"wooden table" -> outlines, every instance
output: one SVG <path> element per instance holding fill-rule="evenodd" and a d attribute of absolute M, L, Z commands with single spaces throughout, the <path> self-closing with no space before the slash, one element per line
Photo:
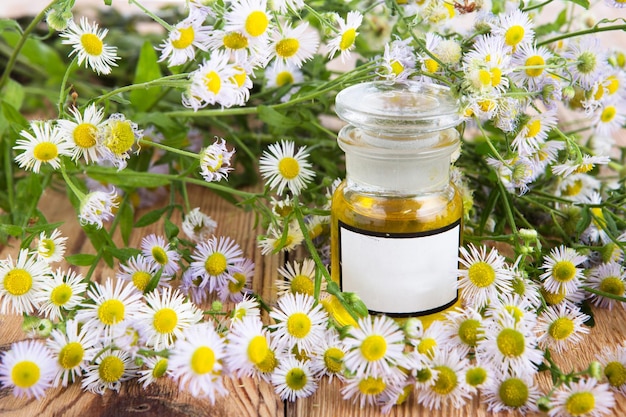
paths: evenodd
<path fill-rule="evenodd" d="M 294 403 L 283 403 L 269 384 L 251 379 L 228 379 L 224 381 L 230 393 L 212 405 L 206 400 L 196 399 L 187 393 L 178 391 L 177 386 L 169 380 L 154 384 L 144 390 L 133 381 L 124 384 L 119 393 L 107 392 L 104 396 L 82 392 L 79 385 L 75 384 L 65 389 L 51 389 L 42 400 L 16 399 L 8 388 L 0 390 L 0 417 L 48 416 L 81 417 L 111 416 L 116 417 L 156 417 L 199 416 L 232 417 L 255 416 L 271 417 L 374 416 L 382 415 L 376 407 L 361 408 L 341 399 L 339 383 L 328 384 L 325 379 L 314 396 Z M 274 281 L 277 275 L 276 270 L 284 260 L 279 256 L 262 256 L 256 246 L 256 235 L 263 232 L 254 226 L 254 214 L 235 207 L 210 191 L 190 192 L 192 207 L 198 206 L 218 222 L 218 234 L 231 236 L 240 244 L 246 256 L 253 258 L 257 266 L 252 288 L 269 301 L 275 299 Z M 616 346 L 626 340 L 626 312 L 621 307 L 612 311 L 596 310 L 596 325 L 578 347 L 558 356 L 557 361 L 565 370 L 584 368 L 604 346 Z M 73 209 L 63 194 L 48 189 L 40 207 L 49 222 L 66 221 L 61 228 L 64 235 L 69 237 L 67 254 L 94 252 L 90 242 L 86 239 L 73 214 Z M 442 416 L 450 417 L 473 416 L 510 416 L 506 413 L 488 414 L 478 397 L 459 411 L 447 406 L 441 410 L 430 411 L 416 404 L 412 396 L 407 403 L 392 410 L 390 416 Z M 24 339 L 20 316 L 0 315 L 0 349 L 8 350 L 12 342 Z M 135 230 L 129 246 L 139 247 L 141 238 L 150 233 L 162 233 L 162 222 Z M 626 415 L 626 398 L 616 395 L 618 403 L 614 411 L 616 416 Z M 94 276 L 100 281 L 114 275 L 112 271 L 100 265 Z M 18 249 L 14 246 L 0 249 L 0 259 L 6 258 L 7 254 L 15 255 Z M 539 375 L 543 387 L 547 386 L 548 375 Z"/>

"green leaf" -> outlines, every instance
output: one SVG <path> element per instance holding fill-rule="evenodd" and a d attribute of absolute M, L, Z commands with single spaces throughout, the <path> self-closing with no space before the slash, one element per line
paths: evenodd
<path fill-rule="evenodd" d="M 65 73 L 66 65 L 56 50 L 42 41 L 31 37 L 25 43 L 21 51 L 21 57 L 25 58 L 34 68 L 41 68 L 45 69 L 45 73 L 48 83 L 56 85 L 61 81 Z M 5 31 L 2 36 L 9 45 L 13 48 L 17 45 L 21 37 L 20 33 Z"/>
<path fill-rule="evenodd" d="M 151 42 L 146 41 L 143 45 L 141 49 L 135 73 L 134 84 L 139 84 L 158 79 L 162 77 L 161 69 L 157 61 L 158 58 L 153 45 Z M 160 95 L 162 90 L 159 86 L 145 89 L 136 89 L 130 92 L 130 101 L 135 108 L 139 111 L 146 111 L 153 105 Z"/>
<path fill-rule="evenodd" d="M 19 110 L 21 108 L 25 95 L 23 86 L 19 83 L 9 78 L 4 88 L 2 95 L 2 100 L 11 105 L 15 109 Z"/>
<path fill-rule="evenodd" d="M 16 225 L 8 224 L 0 224 L 0 232 L 3 233 L 16 237 L 20 237 L 22 234 L 24 230 L 22 227 Z"/>
<path fill-rule="evenodd" d="M 4 19 L 0 19 L 0 32 L 2 32 L 6 30 L 16 30 L 17 32 L 22 33 L 22 29 L 16 20 L 12 19 L 2 18 Z"/>
<path fill-rule="evenodd" d="M 127 168 L 122 171 L 113 168 L 94 166 L 87 167 L 87 175 L 93 179 L 122 187 L 137 188 L 141 187 L 150 188 L 154 188 L 167 185 L 171 182 L 169 179 L 147 172 L 140 172 L 131 170 Z"/>
<path fill-rule="evenodd" d="M 154 223 L 158 221 L 163 215 L 168 208 L 169 207 L 164 207 L 164 208 L 148 212 L 148 213 L 144 215 L 135 223 L 135 227 L 144 227 Z"/>
<path fill-rule="evenodd" d="M 136 248 L 116 248 L 108 247 L 105 251 L 109 253 L 114 257 L 118 259 L 123 263 L 127 262 L 131 258 L 141 254 L 141 250 Z"/>
<path fill-rule="evenodd" d="M 111 6 L 112 4 L 112 0 L 104 0 L 104 4 L 107 6 Z"/>
<path fill-rule="evenodd" d="M 589 0 L 567 0 L 569 1 L 585 8 L 585 9 L 589 9 L 590 5 L 590 4 Z"/>
<path fill-rule="evenodd" d="M 157 272 L 151 279 L 146 287 L 143 294 L 147 294 L 153 291 L 157 286 L 160 281 L 163 271 L 163 267 L 161 267 Z"/>
<path fill-rule="evenodd" d="M 179 228 L 172 222 L 169 219 L 165 218 L 164 223 L 164 227 L 167 240 L 171 240 L 177 236 L 179 232 Z"/>
<path fill-rule="evenodd" d="M 133 229 L 134 211 L 131 204 L 127 202 L 119 210 L 117 215 L 120 220 L 120 230 L 124 244 L 127 245 L 129 244 L 129 240 Z"/>
<path fill-rule="evenodd" d="M 274 109 L 273 108 L 262 105 L 258 107 L 258 114 L 260 119 L 265 123 L 271 126 L 277 127 L 282 129 L 286 129 L 295 127 L 300 124 L 299 120 L 295 120 L 292 118 L 286 116 Z"/>
<path fill-rule="evenodd" d="M 97 259 L 96 255 L 88 254 L 74 254 L 76 255 L 71 255 L 64 257 L 69 264 L 77 266 L 91 266 Z"/>

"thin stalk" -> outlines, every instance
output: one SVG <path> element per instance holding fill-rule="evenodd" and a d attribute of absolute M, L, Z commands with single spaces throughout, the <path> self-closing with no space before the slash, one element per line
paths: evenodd
<path fill-rule="evenodd" d="M 78 58 L 74 57 L 75 58 L 71 61 L 66 70 L 64 76 L 62 80 L 60 89 L 59 93 L 58 106 L 58 113 L 60 119 L 63 114 L 64 103 L 66 98 L 65 93 L 65 87 L 69 78 L 70 73 L 75 66 Z"/>
<path fill-rule="evenodd" d="M 166 29 L 171 32 L 175 29 L 175 28 L 170 25 L 170 24 L 159 17 L 136 0 L 129 0 L 129 4 L 134 4 L 140 8 L 140 9 L 154 20 L 160 24 Z"/>
<path fill-rule="evenodd" d="M 540 42 L 537 42 L 537 46 L 543 46 L 564 39 L 572 38 L 577 36 L 581 36 L 591 34 L 608 31 L 626 31 L 626 24 L 621 25 L 615 25 L 600 27 L 595 26 L 589 29 L 582 30 L 573 32 L 566 31 L 561 33 L 561 34 Z"/>

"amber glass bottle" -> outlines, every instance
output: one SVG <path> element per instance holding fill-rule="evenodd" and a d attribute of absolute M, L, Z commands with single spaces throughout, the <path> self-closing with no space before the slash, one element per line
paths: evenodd
<path fill-rule="evenodd" d="M 460 302 L 456 286 L 462 215 L 463 211 L 461 197 L 450 181 L 449 173 L 452 155 L 459 148 L 459 135 L 454 127 L 459 123 L 458 104 L 447 88 L 418 82 L 395 83 L 371 82 L 356 85 L 341 91 L 336 97 L 336 113 L 348 123 L 339 133 L 338 144 L 346 155 L 346 178 L 334 192 L 331 209 L 331 271 L 333 279 L 340 284 L 342 290 L 356 293 L 373 314 L 383 313 L 396 318 L 420 317 L 426 325 Z"/>

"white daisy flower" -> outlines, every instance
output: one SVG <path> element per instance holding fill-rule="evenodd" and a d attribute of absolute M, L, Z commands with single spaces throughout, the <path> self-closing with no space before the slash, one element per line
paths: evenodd
<path fill-rule="evenodd" d="M 278 363 L 275 353 L 270 344 L 270 337 L 259 316 L 245 316 L 238 320 L 234 320 L 231 325 L 227 337 L 228 348 L 226 351 L 224 360 L 226 368 L 235 374 L 239 377 L 247 377 L 257 375 L 264 379 L 269 379 L 269 375 L 274 371 Z"/>
<path fill-rule="evenodd" d="M 3 387 L 12 388 L 14 396 L 19 397 L 25 396 L 26 397 L 39 399 L 45 396 L 45 390 L 51 387 L 57 370 L 57 365 L 50 351 L 42 342 L 35 340 L 25 340 L 12 344 L 11 349 L 3 353 L 0 365 L 0 381 Z"/>
<path fill-rule="evenodd" d="M 277 323 L 269 326 L 274 330 L 273 335 L 273 340 L 278 348 L 289 352 L 294 347 L 307 353 L 311 352 L 314 348 L 322 339 L 327 323 L 328 318 L 320 303 L 318 305 L 313 297 L 303 294 L 292 294 L 288 293 L 279 298 L 276 307 L 270 312 L 270 316 Z"/>
<path fill-rule="evenodd" d="M 208 299 L 210 294 L 206 285 L 202 285 L 203 280 L 199 277 L 190 269 L 186 269 L 182 275 L 179 289 L 194 303 L 199 306 L 203 305 Z"/>
<path fill-rule="evenodd" d="M 273 372 L 271 377 L 271 381 L 275 391 L 283 401 L 294 401 L 298 398 L 305 398 L 315 393 L 317 386 L 317 382 L 312 373 L 308 362 L 299 360 L 292 356 L 288 356 L 281 359 L 278 366 Z"/>
<path fill-rule="evenodd" d="M 218 137 L 214 143 L 203 150 L 200 155 L 200 173 L 207 182 L 219 181 L 228 178 L 228 173 L 233 169 L 231 165 L 231 159 L 235 152 L 234 150 L 230 151 L 226 148 L 224 139 Z"/>
<path fill-rule="evenodd" d="M 611 135 L 623 127 L 626 122 L 626 112 L 623 111 L 626 105 L 626 100 L 615 100 L 615 101 L 603 104 L 595 112 L 592 122 L 592 126 L 594 126 L 594 130 L 597 135 Z"/>
<path fill-rule="evenodd" d="M 298 195 L 303 188 L 314 178 L 315 174 L 311 164 L 308 160 L 309 155 L 306 146 L 300 147 L 296 153 L 293 142 L 284 140 L 279 143 L 270 144 L 267 150 L 264 151 L 259 161 L 259 169 L 264 180 L 267 181 L 269 187 L 281 195 L 286 188 L 294 195 Z"/>
<path fill-rule="evenodd" d="M 586 283 L 590 288 L 617 296 L 624 297 L 626 286 L 626 272 L 621 264 L 617 262 L 610 262 L 601 264 L 591 269 L 587 279 Z M 610 310 L 616 305 L 626 308 L 625 304 L 613 299 L 594 294 L 591 294 L 591 302 L 595 305 L 601 308 L 607 308 Z"/>
<path fill-rule="evenodd" d="M 587 260 L 586 256 L 581 255 L 574 249 L 562 245 L 552 249 L 549 255 L 544 257 L 544 261 L 541 267 L 545 272 L 541 274 L 539 278 L 544 282 L 543 284 L 548 292 L 557 293 L 564 289 L 565 294 L 575 292 L 578 288 L 580 283 L 584 278 L 583 269 L 577 267 Z"/>
<path fill-rule="evenodd" d="M 482 246 L 478 248 L 471 244 L 467 248 L 463 247 L 460 248 L 460 256 L 459 260 L 463 267 L 458 272 L 459 276 L 458 285 L 461 290 L 463 299 L 477 308 L 484 306 L 492 299 L 497 298 L 498 294 L 512 291 L 511 282 L 511 276 L 510 272 L 506 267 L 505 258 L 498 253 L 497 249 L 491 248 L 487 254 L 487 247 Z"/>
<path fill-rule="evenodd" d="M 176 66 L 194 60 L 196 52 L 196 48 L 204 51 L 208 51 L 208 43 L 209 37 L 212 31 L 212 27 L 203 25 L 206 16 L 202 13 L 191 11 L 186 19 L 176 24 L 169 33 L 168 38 L 160 45 L 156 49 L 161 51 L 160 62 L 168 60 L 168 66 Z"/>
<path fill-rule="evenodd" d="M 508 49 L 503 38 L 489 35 L 483 35 L 478 38 L 470 51 L 464 56 L 463 65 L 467 85 L 475 94 L 487 94 L 491 93 L 499 95 L 505 91 L 508 87 L 509 81 L 506 76 L 511 70 Z"/>
<path fill-rule="evenodd" d="M 565 177 L 574 173 L 585 173 L 589 172 L 594 168 L 596 164 L 608 164 L 610 161 L 610 157 L 606 156 L 599 156 L 583 155 L 581 160 L 577 161 L 566 161 L 565 163 L 552 166 L 552 172 L 557 175 Z"/>
<path fill-rule="evenodd" d="M 271 253 L 286 252 L 290 252 L 299 246 L 304 240 L 304 236 L 297 221 L 293 221 L 289 223 L 282 226 L 282 227 L 287 229 L 286 232 L 282 229 L 278 228 L 272 224 L 268 229 L 266 235 L 260 235 L 258 238 L 258 244 L 261 249 L 261 254 L 266 255 Z"/>
<path fill-rule="evenodd" d="M 479 361 L 472 361 L 467 367 L 465 371 L 465 382 L 469 392 L 475 394 L 481 389 L 493 383 L 495 377 L 498 373 L 492 364 L 486 363 Z"/>
<path fill-rule="evenodd" d="M 438 350 L 431 361 L 430 366 L 434 373 L 433 383 L 420 388 L 417 393 L 417 402 L 423 405 L 429 409 L 440 409 L 442 405 L 451 403 L 454 408 L 459 408 L 465 404 L 470 399 L 469 390 L 465 381 L 465 372 L 470 363 L 457 351 L 453 349 Z"/>
<path fill-rule="evenodd" d="M 143 293 L 154 276 L 157 274 L 160 267 L 159 264 L 148 259 L 142 255 L 137 255 L 130 258 L 124 263 L 120 263 L 119 270 L 116 275 L 116 278 L 132 283 L 137 290 Z M 162 276 L 156 287 L 169 286 L 162 274 Z"/>
<path fill-rule="evenodd" d="M 224 395 L 229 394 L 223 384 L 223 362 L 226 348 L 225 341 L 216 333 L 212 322 L 204 322 L 185 329 L 183 338 L 177 340 L 169 359 L 169 366 L 173 379 L 177 381 L 180 390 L 187 390 L 195 397 L 207 397 L 213 405 L 217 395 Z"/>
<path fill-rule="evenodd" d="M 84 226 L 90 224 L 94 225 L 98 229 L 103 227 L 103 223 L 111 220 L 114 216 L 113 212 L 119 207 L 119 198 L 114 188 L 112 186 L 109 191 L 95 191 L 88 193 L 81 202 L 79 216 L 80 224 Z"/>
<path fill-rule="evenodd" d="M 36 242 L 37 248 L 37 253 L 40 258 L 49 263 L 59 262 L 64 259 L 64 255 L 66 248 L 66 242 L 68 238 L 62 235 L 60 229 L 54 229 L 49 236 L 45 232 L 41 232 Z"/>
<path fill-rule="evenodd" d="M 101 160 L 110 162 L 120 170 L 126 167 L 127 163 L 126 160 L 130 157 L 129 152 L 131 152 L 134 146 L 143 136 L 143 131 L 138 128 L 137 124 L 128 119 L 122 114 L 117 113 L 110 116 L 102 125 L 98 132 L 98 151 L 101 156 Z"/>
<path fill-rule="evenodd" d="M 611 388 L 614 392 L 618 392 L 622 394 L 626 394 L 626 346 L 622 344 L 616 347 L 611 347 L 605 346 L 597 359 L 602 366 L 604 374 Z"/>
<path fill-rule="evenodd" d="M 315 29 L 309 27 L 309 23 L 305 21 L 294 27 L 288 24 L 283 27 L 281 32 L 275 28 L 272 35 L 271 46 L 270 59 L 274 58 L 281 63 L 287 63 L 289 62 L 301 68 L 303 63 L 313 58 L 319 47 L 319 35 Z"/>
<path fill-rule="evenodd" d="M 519 263 L 522 259 L 521 255 L 510 269 L 513 278 L 511 282 L 512 288 L 513 290 L 511 294 L 516 295 L 524 299 L 535 309 L 539 308 L 541 305 L 541 298 L 539 289 L 539 285 L 527 277 L 525 272 L 521 271 L 519 268 Z"/>
<path fill-rule="evenodd" d="M 263 66 L 267 63 L 267 54 L 269 53 L 268 44 L 269 39 L 266 35 L 255 38 L 249 38 L 241 31 L 228 31 L 216 29 L 210 35 L 208 44 L 211 51 L 220 50 L 226 50 L 232 61 L 237 64 L 245 63 L 249 63 L 252 67 Z"/>
<path fill-rule="evenodd" d="M 267 10 L 267 0 L 241 0 L 231 4 L 231 8 L 224 16 L 224 30 L 229 31 L 241 32 L 247 38 L 252 39 L 267 36 L 271 25 L 271 16 Z"/>
<path fill-rule="evenodd" d="M 415 346 L 415 352 L 427 360 L 431 359 L 441 350 L 447 350 L 452 347 L 453 344 L 449 338 L 449 334 L 442 321 L 433 321 L 423 332 L 419 337 L 415 338 L 412 342 Z"/>
<path fill-rule="evenodd" d="M 36 254 L 29 254 L 28 249 L 21 249 L 15 262 L 10 255 L 4 260 L 0 260 L 0 297 L 1 305 L 0 312 L 3 314 L 9 313 L 20 314 L 29 314 L 40 308 L 39 298 L 44 284 L 51 273 L 49 265 L 44 261 L 38 258 Z"/>
<path fill-rule="evenodd" d="M 517 411 L 523 415 L 528 413 L 537 411 L 537 401 L 540 397 L 541 393 L 532 376 L 514 373 L 504 375 L 493 379 L 490 384 L 482 387 L 481 392 L 487 405 L 488 411 L 497 413 L 503 411 Z"/>
<path fill-rule="evenodd" d="M 615 405 L 615 399 L 614 395 L 610 390 L 609 384 L 605 383 L 600 383 L 596 380 L 592 378 L 587 378 L 576 382 L 572 382 L 568 385 L 562 383 L 553 395 L 551 403 L 552 408 L 548 411 L 549 417 L 572 417 L 576 416 L 597 417 L 614 414 L 612 409 Z"/>
<path fill-rule="evenodd" d="M 53 385 L 66 387 L 71 383 L 76 382 L 86 369 L 88 362 L 92 360 L 97 353 L 96 347 L 99 343 L 97 335 L 85 326 L 79 326 L 78 321 L 71 319 L 65 322 L 65 330 L 54 329 L 46 341 L 46 345 L 57 359 L 57 370 Z"/>
<path fill-rule="evenodd" d="M 347 352 L 347 347 L 342 342 L 338 332 L 335 328 L 331 327 L 324 334 L 322 341 L 314 348 L 310 362 L 311 371 L 318 380 L 324 376 L 328 376 L 328 381 L 330 384 L 335 376 L 342 381 L 345 379 L 344 372 L 344 365 L 343 360 Z"/>
<path fill-rule="evenodd" d="M 597 192 L 600 190 L 602 183 L 597 179 L 595 177 L 585 173 L 574 173 L 564 178 L 559 182 L 556 195 L 570 199 L 575 202 L 582 202 L 589 201 L 593 193 Z"/>
<path fill-rule="evenodd" d="M 217 222 L 207 215 L 202 212 L 198 206 L 185 215 L 181 225 L 182 230 L 189 238 L 195 242 L 206 240 L 213 236 L 217 226 Z"/>
<path fill-rule="evenodd" d="M 503 293 L 497 298 L 492 300 L 484 313 L 486 317 L 489 317 L 497 321 L 503 320 L 504 317 L 509 317 L 513 318 L 515 322 L 526 327 L 531 327 L 535 325 L 537 319 L 536 312 L 537 307 L 530 303 L 529 300 L 514 293 Z"/>
<path fill-rule="evenodd" d="M 358 11 L 349 11 L 345 19 L 341 18 L 339 15 L 335 15 L 335 19 L 339 27 L 337 35 L 332 39 L 328 43 L 329 52 L 328 55 L 331 59 L 338 51 L 340 54 L 342 62 L 343 62 L 350 57 L 350 52 L 355 46 L 355 40 L 359 33 L 357 30 L 361 24 L 364 16 Z"/>
<path fill-rule="evenodd" d="M 547 62 L 554 56 L 545 46 L 538 47 L 530 43 L 526 43 L 519 46 L 516 50 L 512 57 L 511 64 L 514 69 L 510 74 L 511 78 L 518 83 L 528 86 L 529 91 L 540 91 L 544 80 L 548 75 Z"/>
<path fill-rule="evenodd" d="M 568 59 L 571 63 L 569 68 L 573 76 L 573 81 L 577 82 L 583 89 L 587 90 L 591 89 L 594 84 L 601 80 L 608 70 L 608 66 L 605 48 L 603 48 L 598 37 L 589 35 L 576 38 L 576 40 L 570 43 L 567 49 L 562 55 L 564 58 Z"/>
<path fill-rule="evenodd" d="M 265 68 L 265 84 L 267 88 L 279 88 L 285 86 L 301 84 L 304 80 L 304 76 L 300 68 L 291 63 L 283 64 L 278 64 L 277 62 L 273 62 Z M 295 86 L 294 88 L 290 89 L 288 93 L 281 97 L 281 101 L 286 100 L 300 88 Z"/>
<path fill-rule="evenodd" d="M 492 29 L 492 33 L 499 35 L 504 39 L 504 43 L 511 48 L 514 53 L 515 51 L 524 44 L 533 42 L 534 34 L 533 26 L 527 13 L 517 9 L 509 13 L 501 14 L 499 20 Z"/>
<path fill-rule="evenodd" d="M 558 353 L 573 347 L 582 341 L 583 335 L 589 333 L 589 328 L 584 326 L 584 322 L 588 320 L 589 316 L 581 312 L 579 308 L 574 305 L 567 303 L 562 303 L 557 306 L 550 306 L 539 315 L 536 328 L 539 346 L 543 348 L 549 348 Z"/>
<path fill-rule="evenodd" d="M 43 122 L 39 121 L 34 121 L 30 123 L 30 127 L 34 134 L 34 137 L 29 131 L 23 130 L 19 133 L 24 139 L 18 139 L 13 149 L 18 150 L 23 150 L 24 152 L 16 156 L 15 160 L 21 168 L 39 173 L 43 164 L 49 164 L 54 170 L 60 167 L 61 156 L 72 156 L 72 146 L 62 134 L 58 127 L 53 126 L 50 121 Z"/>
<path fill-rule="evenodd" d="M 567 293 L 564 286 L 559 291 L 555 292 L 551 292 L 545 289 L 545 282 L 540 288 L 540 292 L 541 296 L 547 305 L 556 305 L 568 302 L 574 304 L 579 304 L 585 299 L 585 295 L 584 291 L 580 288 L 576 288 L 576 292 Z"/>
<path fill-rule="evenodd" d="M 314 260 L 308 258 L 300 262 L 296 261 L 292 262 L 288 262 L 283 266 L 278 269 L 278 274 L 283 278 L 276 280 L 276 287 L 279 295 L 290 293 L 294 294 L 299 293 L 314 296 L 315 279 L 316 271 Z"/>
<path fill-rule="evenodd" d="M 142 357 L 144 367 L 137 372 L 139 376 L 138 381 L 144 389 L 153 383 L 157 382 L 159 379 L 168 375 L 168 368 L 169 362 L 167 358 L 156 356 L 151 356 L 149 357 Z"/>
<path fill-rule="evenodd" d="M 557 124 L 556 109 L 552 110 L 548 110 L 539 114 L 531 116 L 521 128 L 519 132 L 511 144 L 521 157 L 529 156 L 539 151 L 547 138 L 549 133 Z"/>
<path fill-rule="evenodd" d="M 87 288 L 87 283 L 83 281 L 82 275 L 70 270 L 66 272 L 59 268 L 54 272 L 42 283 L 40 291 L 37 296 L 37 301 L 40 303 L 39 312 L 51 320 L 61 319 L 64 315 L 73 310 L 84 300 L 84 294 Z"/>
<path fill-rule="evenodd" d="M 243 299 L 234 306 L 231 313 L 231 319 L 232 317 L 231 325 L 245 317 L 254 316 L 260 316 L 260 308 L 258 300 L 250 296 L 245 295 Z"/>
<path fill-rule="evenodd" d="M 151 234 L 142 239 L 141 244 L 141 249 L 144 256 L 150 261 L 154 262 L 159 268 L 163 268 L 163 275 L 171 277 L 175 275 L 180 268 L 178 262 L 180 258 L 180 254 L 173 248 L 171 244 L 167 242 L 163 236 Z"/>
<path fill-rule="evenodd" d="M 587 228 L 583 232 L 581 236 L 581 241 L 593 244 L 599 243 L 604 245 L 613 241 L 607 232 L 607 222 L 604 216 L 602 207 L 603 201 L 601 194 L 595 191 L 589 194 L 589 198 L 581 203 L 596 206 L 588 208 L 591 215 L 591 221 Z"/>
<path fill-rule="evenodd" d="M 400 82 L 407 79 L 415 71 L 416 65 L 416 56 L 414 51 L 410 44 L 413 38 L 396 39 L 391 42 L 386 44 L 381 62 L 380 76 L 386 79 Z"/>
<path fill-rule="evenodd" d="M 149 331 L 150 330 L 139 324 L 137 320 L 133 317 L 129 317 L 129 319 L 110 329 L 112 345 L 116 348 L 124 351 L 130 355 L 133 360 L 135 360 L 139 354 L 141 349 L 145 348 Z"/>
<path fill-rule="evenodd" d="M 88 364 L 81 385 L 84 390 L 102 395 L 108 390 L 119 392 L 122 382 L 127 381 L 135 377 L 137 373 L 138 367 L 127 352 L 120 350 L 115 350 L 108 349 L 99 352 L 92 363 Z"/>
<path fill-rule="evenodd" d="M 454 349 L 465 354 L 475 349 L 478 343 L 482 338 L 484 334 L 483 319 L 479 312 L 471 307 L 459 309 L 446 313 L 446 319 L 443 324 L 447 334 L 453 344 Z"/>
<path fill-rule="evenodd" d="M 125 285 L 124 281 L 118 281 L 114 283 L 112 279 L 108 278 L 103 285 L 99 283 L 94 282 L 92 287 L 88 291 L 88 300 L 81 304 L 82 309 L 79 309 L 75 318 L 96 334 L 103 334 L 105 344 L 112 340 L 112 330 L 116 327 L 123 327 L 129 319 L 136 317 L 141 307 L 142 295 L 135 288 L 130 285 Z"/>
<path fill-rule="evenodd" d="M 232 81 L 237 73 L 233 65 L 229 64 L 229 54 L 223 51 L 214 51 L 208 61 L 206 60 L 193 72 L 189 76 L 191 80 L 191 84 L 188 91 L 183 94 L 182 100 L 182 104 L 187 107 L 197 110 L 208 105 L 220 104 L 223 107 L 230 107 L 238 102 L 240 95 L 237 90 L 237 85 Z"/>
<path fill-rule="evenodd" d="M 361 409 L 367 405 L 372 406 L 377 405 L 384 400 L 390 398 L 398 398 L 402 395 L 405 385 L 404 383 L 405 379 L 404 375 L 398 368 L 393 367 L 387 375 L 375 376 L 368 374 L 362 375 L 356 374 L 347 376 L 346 381 L 342 384 L 341 393 L 344 400 L 352 399 L 353 403 L 358 404 Z"/>
<path fill-rule="evenodd" d="M 61 44 L 71 45 L 73 49 L 69 56 L 76 54 L 78 58 L 78 64 L 81 65 L 85 61 L 87 67 L 91 67 L 97 74 L 110 74 L 112 66 L 118 65 L 114 62 L 120 58 L 117 55 L 117 48 L 103 43 L 104 38 L 108 32 L 108 28 L 100 30 L 97 23 L 89 24 L 87 17 L 82 17 L 79 26 L 73 21 L 69 22 L 68 27 L 59 35 L 64 39 Z"/>
<path fill-rule="evenodd" d="M 226 284 L 217 288 L 218 296 L 222 302 L 238 302 L 242 301 L 245 294 L 251 290 L 252 282 L 255 270 L 255 263 L 250 259 L 246 258 L 237 265 L 234 272 Z"/>
<path fill-rule="evenodd" d="M 186 301 L 184 296 L 178 289 L 164 288 L 159 291 L 154 291 L 145 295 L 145 304 L 142 304 L 138 313 L 134 318 L 138 324 L 146 329 L 146 345 L 153 348 L 157 351 L 171 348 L 178 339 L 182 338 L 184 330 L 197 323 L 202 320 L 203 314 L 196 306 L 191 303 Z"/>
<path fill-rule="evenodd" d="M 63 119 L 56 120 L 58 127 L 61 133 L 69 143 L 73 144 L 72 156 L 72 160 L 78 160 L 84 157 L 85 163 L 96 162 L 100 160 L 100 156 L 98 152 L 98 132 L 101 127 L 104 116 L 104 108 L 96 108 L 95 104 L 90 104 L 85 109 L 83 115 L 76 107 L 70 107 L 69 111 L 73 117 L 74 121 Z"/>
<path fill-rule="evenodd" d="M 348 351 L 344 359 L 345 367 L 351 372 L 359 376 L 368 375 L 379 377 L 392 375 L 392 369 L 401 361 L 405 345 L 402 331 L 394 320 L 386 316 L 366 316 L 358 320 L 358 327 L 349 328 L 349 337 L 343 339 Z"/>
<path fill-rule="evenodd" d="M 240 272 L 240 263 L 244 260 L 243 256 L 243 252 L 238 244 L 232 239 L 228 237 L 214 237 L 204 242 L 199 242 L 191 256 L 192 262 L 190 263 L 189 270 L 192 276 L 201 279 L 200 288 L 207 288 L 207 292 L 213 292 L 218 288 L 228 283 L 235 272 Z"/>

